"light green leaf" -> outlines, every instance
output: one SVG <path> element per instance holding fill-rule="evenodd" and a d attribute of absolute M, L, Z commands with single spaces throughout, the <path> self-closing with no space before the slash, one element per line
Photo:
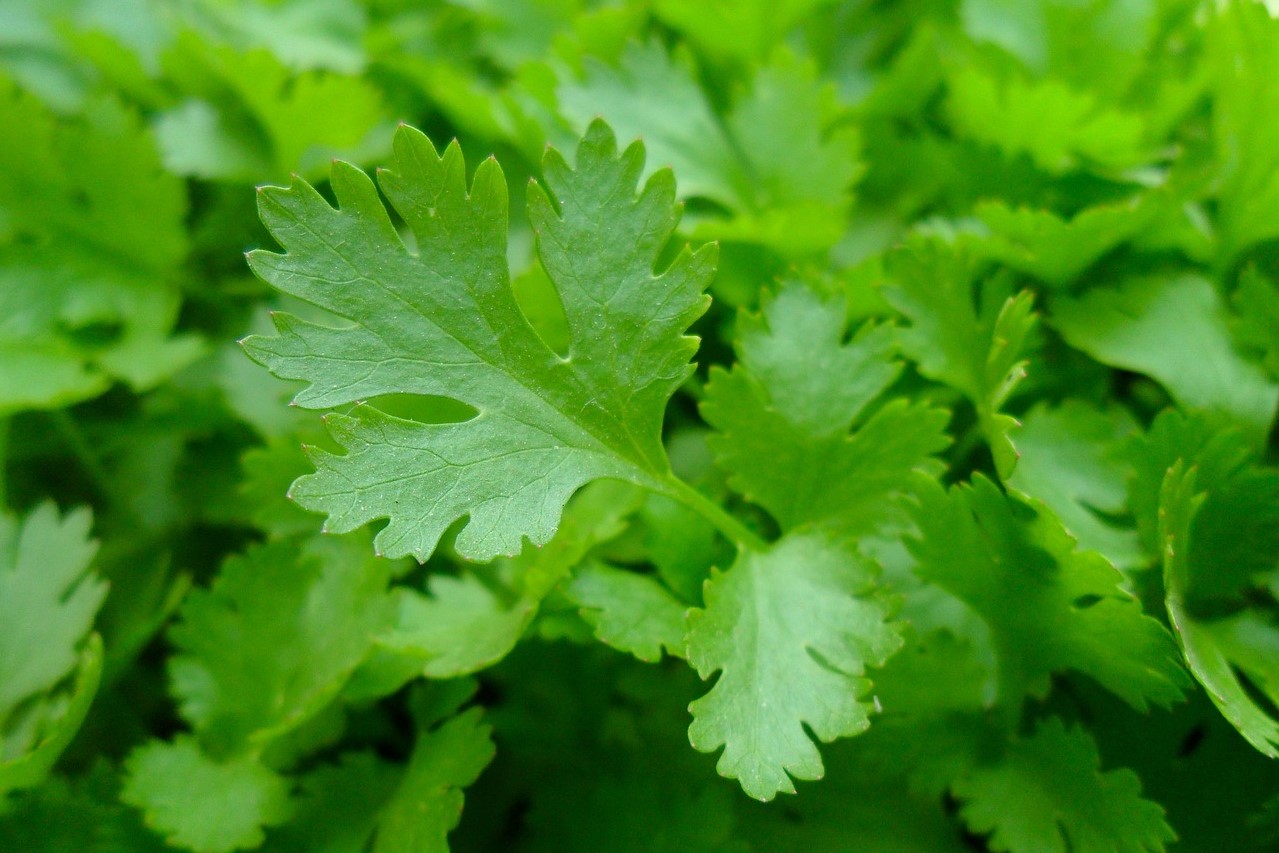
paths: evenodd
<path fill-rule="evenodd" d="M 1156 853 L 1177 839 L 1158 804 L 1141 797 L 1141 784 L 1136 774 L 1126 768 L 1101 772 L 1098 750 L 1090 735 L 1080 729 L 1067 729 L 1058 719 L 1052 718 L 1041 722 L 1032 736 L 1015 740 L 997 763 L 977 768 L 953 786 L 953 792 L 963 803 L 959 812 L 973 833 L 990 834 L 990 849 L 1015 853 L 1070 853 L 1074 851 L 1113 851 L 1117 853 Z"/>
<path fill-rule="evenodd" d="M 1093 94 L 1078 89 L 1055 77 L 1031 82 L 1012 72 L 984 69 L 977 63 L 966 63 L 950 76 L 946 109 L 957 135 L 994 147 L 1008 157 L 1028 156 L 1038 168 L 1051 174 L 1063 174 L 1078 170 L 1119 171 L 1144 165 L 1154 154 L 1146 140 L 1146 129 L 1142 116 L 1099 101 Z"/>
<path fill-rule="evenodd" d="M 577 570 L 564 592 L 573 603 L 582 609 L 582 616 L 594 627 L 596 636 L 607 645 L 633 655 L 641 661 L 655 662 L 661 659 L 663 651 L 680 658 L 684 653 L 686 607 L 654 577 L 620 569 L 600 563 L 588 563 Z"/>
<path fill-rule="evenodd" d="M 287 781 L 250 757 L 219 763 L 205 755 L 192 737 L 180 737 L 171 743 L 153 741 L 133 751 L 126 763 L 127 778 L 121 799 L 143 811 L 147 825 L 164 835 L 169 844 L 201 853 L 228 853 L 233 850 L 256 848 L 264 839 L 263 827 L 283 823 L 292 815 Z"/>
<path fill-rule="evenodd" d="M 0 77 L 0 136 L 8 140 L 0 150 L 0 412 L 26 408 L 54 408 L 100 394 L 115 378 L 145 390 L 191 361 L 201 350 L 196 337 L 170 336 L 180 307 L 174 272 L 188 249 L 184 232 L 185 192 L 181 181 L 162 171 L 154 142 L 137 115 L 111 100 L 93 100 L 76 119 L 59 119 Z"/>
<path fill-rule="evenodd" d="M 14 721 L 10 720 L 11 731 L 0 730 L 0 799 L 11 790 L 32 787 L 43 781 L 79 731 L 97 693 L 102 673 L 103 649 L 99 634 L 93 633 L 85 645 L 74 680 L 65 696 L 53 696 L 30 707 Z"/>
<path fill-rule="evenodd" d="M 644 46 L 629 44 L 614 67 L 587 56 L 582 77 L 561 69 L 555 105 L 570 127 L 580 130 L 601 113 L 623 137 L 642 136 L 655 164 L 669 163 L 678 175 L 680 196 L 709 199 L 727 210 L 729 218 L 711 216 L 697 220 L 693 233 L 698 237 L 760 243 L 785 254 L 801 255 L 830 248 L 842 234 L 842 221 L 851 200 L 851 187 L 861 175 L 859 135 L 849 123 L 839 124 L 840 111 L 832 87 L 820 80 L 814 64 L 779 48 L 734 101 L 726 120 L 720 119 L 699 83 L 691 59 L 683 51 L 670 55 L 655 42 Z"/>
<path fill-rule="evenodd" d="M 382 154 L 379 135 L 388 122 L 379 92 L 361 77 L 323 72 L 295 74 L 267 49 L 239 50 L 187 30 L 164 57 L 165 70 L 187 98 L 157 117 L 156 134 L 166 167 L 176 174 L 211 179 L 254 181 L 282 178 L 291 173 L 320 175 L 334 155 L 361 160 Z M 281 7 L 263 14 L 281 14 Z M 304 4 L 295 3 L 293 9 L 305 9 Z"/>
<path fill-rule="evenodd" d="M 815 533 L 793 533 L 765 552 L 744 551 L 729 571 L 714 574 L 705 589 L 706 608 L 689 612 L 687 658 L 703 679 L 721 673 L 711 691 L 690 705 L 694 720 L 689 730 L 690 742 L 701 752 L 725 748 L 717 767 L 722 776 L 738 779 L 747 795 L 769 801 L 779 792 L 794 793 L 793 779 L 816 780 L 825 772 L 814 739 L 825 742 L 858 734 L 870 725 L 865 667 L 882 665 L 902 644 L 896 629 L 886 622 L 889 608 L 874 595 L 874 570 L 865 558 L 846 550 Z"/>
<path fill-rule="evenodd" d="M 1034 276 L 1056 287 L 1061 287 L 1071 282 L 1106 254 L 1134 236 L 1147 226 L 1161 210 L 1149 196 L 1138 196 L 1125 201 L 1088 207 L 1068 218 L 1063 218 L 1048 210 L 1024 207 L 1013 208 L 1000 201 L 983 202 L 973 212 L 992 232 L 991 245 L 980 247 L 982 251 L 1011 267 Z"/>
<path fill-rule="evenodd" d="M 55 505 L 46 502 L 20 520 L 0 512 L 0 732 L 5 728 L 17 707 L 53 689 L 82 663 L 82 648 L 106 594 L 106 585 L 88 568 L 98 546 L 89 537 L 92 516 L 87 509 L 74 510 L 61 518 Z M 5 759 L 12 759 L 6 738 Z"/>
<path fill-rule="evenodd" d="M 637 143 L 618 156 L 612 132 L 602 122 L 592 125 L 571 168 L 552 148 L 543 165 L 552 199 L 536 188 L 529 208 L 543 264 L 560 293 L 572 340 L 565 360 L 545 346 L 520 313 L 510 289 L 506 258 L 507 192 L 499 167 L 491 159 L 478 167 L 468 196 L 461 150 L 454 144 L 439 158 L 425 136 L 405 126 L 396 135 L 395 169 L 381 174 L 382 189 L 416 236 L 418 253 L 410 253 L 395 231 L 370 179 L 350 165 L 335 163 L 331 180 L 341 208 L 335 209 L 305 183 L 262 191 L 262 218 L 289 253 L 252 253 L 254 271 L 276 286 L 351 320 L 346 328 L 328 328 L 278 314 L 279 337 L 247 339 L 248 353 L 282 377 L 308 380 L 296 402 L 309 407 L 328 407 L 389 393 L 447 396 L 476 409 L 476 417 L 460 423 L 425 424 L 393 418 L 370 408 L 330 419 L 331 430 L 348 454 L 312 453 L 319 471 L 296 482 L 292 493 L 303 506 L 329 513 L 328 529 L 343 533 L 379 517 L 391 519 L 374 541 L 381 553 L 427 558 L 446 528 L 465 514 L 469 519 L 455 542 L 460 555 L 479 560 L 519 552 L 524 536 L 537 546 L 551 539 L 568 496 L 589 481 L 614 477 L 664 491 L 670 475 L 659 433 L 667 400 L 688 375 L 696 343 L 684 330 L 707 307 L 703 293 L 713 265 L 714 248 L 682 252 L 664 273 L 653 268 L 678 219 L 671 174 L 659 170 L 636 198 L 634 185 L 643 168 L 643 147 Z"/>
<path fill-rule="evenodd" d="M 790 30 L 822 7 L 834 4 L 835 0 L 782 0 L 778 3 L 767 0 L 719 0 L 690 4 L 676 0 L 658 0 L 653 11 L 663 22 L 684 34 L 714 58 L 749 63 L 763 60 L 775 44 L 784 39 Z"/>
<path fill-rule="evenodd" d="M 807 523 L 832 522 L 848 533 L 866 533 L 895 516 L 894 498 L 910 490 L 911 471 L 932 466 L 930 455 L 945 448 L 945 411 L 897 400 L 867 414 L 872 404 L 897 377 L 901 366 L 892 359 L 892 329 L 867 325 L 845 344 L 845 317 L 840 301 L 821 298 L 805 286 L 794 283 L 766 303 L 760 317 L 739 316 L 737 346 L 739 361 L 730 372 L 713 368 L 701 412 L 719 432 L 709 440 L 720 465 L 730 472 L 730 485 L 766 509 L 787 529 Z"/>
<path fill-rule="evenodd" d="M 1161 383 L 1182 407 L 1206 409 L 1228 415 L 1259 441 L 1269 430 L 1279 403 L 1279 385 L 1239 352 L 1230 333 L 1227 308 L 1211 282 L 1193 273 L 1179 275 L 1129 279 L 1116 288 L 1096 288 L 1077 298 L 1060 298 L 1051 303 L 1052 322 L 1067 342 L 1105 364 L 1146 374 Z"/>
<path fill-rule="evenodd" d="M 976 611 L 990 627 L 997 660 L 1000 701 L 1019 702 L 1023 694 L 1045 695 L 1051 673 L 1067 669 L 1082 671 L 1140 711 L 1152 703 L 1164 707 L 1178 700 L 1187 681 L 1169 634 L 1158 622 L 1142 613 L 1140 602 L 1122 588 L 1123 576 L 1099 553 L 1083 551 L 1044 505 L 1008 497 L 986 478 L 977 475 L 971 485 L 956 485 L 947 494 L 938 483 L 921 479 L 916 520 L 922 536 L 911 543 L 920 576 L 950 592 Z"/>

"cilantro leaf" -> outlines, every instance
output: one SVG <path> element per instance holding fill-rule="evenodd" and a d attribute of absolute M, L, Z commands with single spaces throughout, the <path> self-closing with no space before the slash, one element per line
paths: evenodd
<path fill-rule="evenodd" d="M 169 632 L 178 652 L 169 661 L 170 675 L 184 715 L 213 754 L 230 754 L 243 749 L 257 749 L 311 718 L 337 694 L 353 670 L 366 656 L 376 634 L 391 619 L 390 600 L 385 591 L 389 567 L 366 553 L 365 539 L 348 540 L 316 540 L 301 548 L 287 540 L 260 546 L 227 561 L 212 588 L 190 592 L 180 611 L 180 621 Z"/>
<path fill-rule="evenodd" d="M 715 249 L 682 252 L 665 272 L 654 275 L 654 266 L 679 217 L 670 172 L 657 171 L 635 198 L 634 185 L 643 167 L 643 147 L 636 142 L 618 156 L 612 131 L 597 121 L 579 146 L 575 169 L 550 149 L 543 166 L 554 200 L 535 188 L 529 203 L 542 260 L 561 297 L 571 336 L 569 356 L 562 359 L 543 344 L 520 313 L 510 289 L 505 250 L 507 195 L 500 169 L 491 159 L 478 168 L 468 197 L 462 155 L 455 144 L 440 158 L 423 135 L 406 127 L 396 134 L 394 171 L 381 173 L 382 188 L 417 237 L 417 255 L 404 248 L 367 176 L 345 163 L 335 163 L 331 180 L 341 207 L 335 210 L 305 183 L 262 191 L 262 219 L 289 253 L 254 252 L 249 258 L 255 271 L 273 285 L 351 320 L 348 328 L 329 328 L 278 315 L 279 338 L 248 338 L 246 350 L 278 375 L 310 382 L 296 402 L 311 407 L 332 406 L 391 392 L 449 396 L 476 409 L 477 416 L 462 423 L 424 424 L 396 419 L 372 409 L 330 419 L 331 430 L 348 454 L 312 453 L 320 471 L 295 483 L 293 494 L 303 506 L 329 513 L 328 529 L 342 533 L 381 516 L 391 519 L 374 542 L 386 555 L 428 557 L 449 523 L 470 516 L 455 543 L 460 554 L 478 560 L 518 552 L 524 535 L 539 546 L 551 538 L 566 500 L 581 485 L 599 478 L 621 479 L 664 491 L 670 477 L 659 434 L 666 401 L 688 374 L 696 341 L 683 333 L 703 310 Z"/>
<path fill-rule="evenodd" d="M 1256 639 L 1235 636 L 1233 620 L 1212 622 L 1198 619 L 1187 607 L 1187 592 L 1191 571 L 1192 525 L 1204 502 L 1204 495 L 1196 491 L 1196 470 L 1179 460 L 1166 474 L 1160 494 L 1160 535 L 1163 551 L 1164 580 L 1168 613 L 1189 667 L 1224 717 L 1261 753 L 1272 758 L 1279 757 L 1279 721 L 1254 701 L 1235 669 L 1242 669 L 1258 681 L 1272 703 L 1279 697 L 1273 663 L 1273 651 L 1279 640 L 1279 629 L 1259 622 L 1253 625 Z M 1261 640 L 1261 649 L 1254 646 L 1257 638 Z"/>
<path fill-rule="evenodd" d="M 284 823 L 291 813 L 288 782 L 250 756 L 219 763 L 203 753 L 193 738 L 184 736 L 169 743 L 154 741 L 136 749 L 126 762 L 127 777 L 121 799 L 145 812 L 146 824 L 164 835 L 169 844 L 202 853 L 221 853 L 260 846 L 264 838 L 263 827 Z"/>
<path fill-rule="evenodd" d="M 1220 177 L 1216 205 L 1220 260 L 1227 263 L 1248 246 L 1279 236 L 1276 216 L 1279 212 L 1279 157 L 1268 141 L 1275 135 L 1279 94 L 1274 82 L 1279 75 L 1279 25 L 1265 5 L 1239 2 L 1222 5 L 1207 26 L 1205 49 L 1213 99 L 1212 130 Z"/>
<path fill-rule="evenodd" d="M 694 229 L 695 236 L 758 243 L 786 254 L 801 255 L 826 249 L 842 236 L 842 218 L 851 201 L 850 190 L 863 172 L 857 158 L 861 142 L 854 128 L 838 121 L 841 115 L 832 88 L 820 82 L 814 64 L 779 49 L 735 99 L 726 119 L 722 121 L 697 80 L 691 57 L 681 51 L 671 55 L 654 42 L 644 46 L 629 43 L 614 67 L 587 56 L 582 77 L 561 69 L 555 108 L 577 130 L 602 113 L 622 136 L 642 135 L 656 163 L 670 163 L 678 176 L 680 196 L 708 199 L 728 210 L 730 218 L 701 218 Z"/>
<path fill-rule="evenodd" d="M 1120 202 L 1089 207 L 1066 219 L 1048 210 L 1024 207 L 1013 208 L 1000 201 L 990 201 L 979 204 L 973 213 L 992 231 L 991 243 L 981 249 L 1009 266 L 1032 275 L 1058 288 L 1068 284 L 1107 253 L 1131 238 L 1147 226 L 1161 210 L 1150 196 L 1139 196 Z"/>
<path fill-rule="evenodd" d="M 1000 700 L 1018 702 L 1023 694 L 1044 695 L 1052 672 L 1071 668 L 1087 674 L 1140 711 L 1151 703 L 1164 707 L 1180 699 L 1186 680 L 1168 633 L 1159 623 L 1142 613 L 1141 604 L 1121 587 L 1123 576 L 1098 553 L 1076 550 L 1076 544 L 1047 507 L 1005 496 L 992 482 L 978 475 L 970 485 L 956 485 L 948 493 L 936 482 L 920 480 L 919 503 L 915 518 L 922 535 L 910 543 L 921 577 L 944 588 L 974 609 L 990 627 L 997 656 Z"/>
<path fill-rule="evenodd" d="M 1239 352 L 1229 329 L 1227 308 L 1211 282 L 1195 274 L 1179 275 L 1129 279 L 1116 288 L 1094 289 L 1077 298 L 1060 298 L 1051 303 L 1052 322 L 1069 344 L 1110 366 L 1141 372 L 1159 381 L 1181 406 L 1221 412 L 1258 437 L 1267 433 L 1279 404 L 1279 386 L 1259 366 Z"/>
<path fill-rule="evenodd" d="M 714 573 L 705 588 L 706 609 L 693 609 L 688 616 L 687 654 L 689 662 L 705 680 L 718 671 L 721 675 L 708 693 L 689 706 L 694 718 L 688 734 L 695 749 L 709 752 L 725 747 L 717 766 L 721 775 L 739 780 L 745 793 L 757 799 L 770 800 L 779 792 L 794 793 L 792 779 L 815 780 L 825 773 L 820 755 L 809 734 L 823 742 L 859 734 L 870 725 L 868 708 L 863 702 L 871 684 L 864 677 L 865 666 L 881 666 L 902 644 L 896 628 L 886 622 L 889 608 L 874 593 L 874 571 L 867 561 L 814 532 L 788 535 L 765 552 L 744 551 L 728 572 Z"/>
<path fill-rule="evenodd" d="M 320 173 L 331 157 L 339 154 L 359 159 L 382 153 L 373 141 L 385 119 L 380 93 L 360 77 L 324 73 L 296 74 L 270 52 L 261 48 L 244 52 L 189 31 L 182 33 L 164 59 L 165 69 L 186 97 L 159 116 L 155 133 L 167 168 L 175 174 L 218 180 L 259 180 L 299 171 L 307 175 Z"/>
<path fill-rule="evenodd" d="M 22 704 L 52 690 L 76 668 L 81 659 L 81 650 L 106 595 L 106 586 L 88 567 L 98 547 L 89 537 L 92 515 L 85 509 L 73 511 L 61 517 L 53 504 L 45 503 L 20 520 L 0 512 L 0 732 Z M 7 743 L 3 758 L 10 757 Z"/>
<path fill-rule="evenodd" d="M 1006 485 L 1022 494 L 1045 502 L 1083 549 L 1098 551 L 1120 568 L 1133 568 L 1145 562 L 1136 532 L 1109 520 L 1127 511 L 1127 482 L 1131 469 L 1122 456 L 1120 442 L 1132 433 L 1136 426 L 1122 410 L 1100 411 L 1079 400 L 1069 400 L 1057 407 L 1037 406 L 1024 417 L 1017 444 L 1022 456 Z"/>
<path fill-rule="evenodd" d="M 1019 455 L 1010 434 L 1019 422 L 999 410 L 1026 373 L 1022 354 L 1037 320 L 1029 290 L 1011 296 L 1001 280 L 987 280 L 978 285 L 982 269 L 963 245 L 951 246 L 936 238 L 917 238 L 890 257 L 890 282 L 883 294 L 895 309 L 907 318 L 911 325 L 899 333 L 902 350 L 918 363 L 920 372 L 963 393 L 976 406 L 979 422 L 994 457 L 1001 479 L 1009 477 Z"/>
<path fill-rule="evenodd" d="M 909 490 L 911 470 L 933 466 L 929 456 L 947 446 L 943 430 L 948 414 L 925 405 L 895 401 L 866 416 L 871 403 L 896 379 L 901 367 L 890 358 L 894 343 L 891 328 L 866 325 L 846 344 L 843 306 L 835 300 L 821 298 L 804 285 L 789 285 L 764 305 L 761 316 L 739 316 L 737 346 L 739 361 L 729 373 L 713 367 L 702 407 L 703 416 L 719 431 L 709 441 L 720 465 L 730 472 L 730 485 L 766 509 L 786 528 L 831 520 L 849 533 L 866 533 L 894 515 L 892 498 Z"/>
<path fill-rule="evenodd" d="M 624 570 L 593 561 L 580 567 L 564 592 L 582 611 L 583 618 L 592 625 L 598 638 L 609 646 L 632 654 L 640 660 L 650 662 L 660 660 L 663 650 L 674 656 L 683 656 L 685 633 L 684 620 L 686 609 L 655 577 Z"/>
<path fill-rule="evenodd" d="M 379 815 L 377 836 L 371 853 L 416 853 L 448 850 L 447 835 L 459 822 L 463 803 L 462 789 L 475 781 L 495 755 L 489 726 L 480 723 L 481 710 L 476 707 L 448 720 L 433 730 L 420 734 L 399 786 Z"/>
<path fill-rule="evenodd" d="M 0 135 L 8 141 L 0 152 L 0 413 L 22 408 L 54 408 L 98 395 L 116 378 L 140 389 L 149 388 L 199 355 L 199 340 L 191 336 L 170 336 L 181 302 L 173 277 L 188 247 L 183 225 L 185 194 L 180 180 L 162 171 L 154 142 L 139 117 L 112 99 L 95 99 L 74 119 L 59 119 L 0 76 Z"/>
<path fill-rule="evenodd" d="M 995 147 L 1009 158 L 1026 155 L 1042 170 L 1054 175 L 1079 170 L 1117 171 L 1141 165 L 1151 158 L 1142 116 L 1099 101 L 1093 94 L 1071 86 L 1058 79 L 1027 80 L 1015 72 L 985 68 L 970 62 L 951 75 L 946 105 L 950 120 L 958 135 Z"/>
<path fill-rule="evenodd" d="M 432 678 L 449 678 L 476 672 L 508 655 L 533 620 L 544 598 L 557 586 L 594 546 L 619 534 L 625 525 L 625 519 L 638 505 L 639 493 L 627 484 L 600 480 L 580 490 L 569 503 L 559 530 L 548 544 L 540 548 L 528 547 L 515 559 L 501 559 L 491 567 L 477 567 L 456 577 L 437 573 L 427 581 L 428 597 L 405 587 L 398 588 L 398 616 L 393 628 L 378 638 L 381 647 L 421 659 L 421 672 Z"/>
<path fill-rule="evenodd" d="M 1137 775 L 1127 768 L 1100 772 L 1100 757 L 1093 739 L 1081 729 L 1067 729 L 1056 717 L 1041 722 L 1032 736 L 1015 740 L 996 764 L 977 768 L 953 786 L 954 793 L 963 803 L 960 814 L 975 833 L 990 833 L 990 849 L 1015 853 L 1065 853 L 1089 850 L 1112 850 L 1118 853 L 1149 853 L 1162 850 L 1177 837 L 1165 820 L 1162 807 L 1140 796 L 1141 785 Z"/>

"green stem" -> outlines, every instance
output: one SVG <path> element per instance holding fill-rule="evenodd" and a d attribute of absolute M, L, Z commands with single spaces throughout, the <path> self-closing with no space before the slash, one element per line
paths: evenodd
<path fill-rule="evenodd" d="M 671 496 L 700 514 L 741 550 L 763 551 L 768 548 L 767 542 L 716 503 L 685 482 L 672 475 L 665 480 Z"/>

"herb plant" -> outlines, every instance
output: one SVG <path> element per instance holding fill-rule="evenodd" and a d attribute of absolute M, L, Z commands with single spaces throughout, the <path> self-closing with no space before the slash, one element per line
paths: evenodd
<path fill-rule="evenodd" d="M 1279 23 L 1263 3 L 1178 0 L 721 3 L 345 0 L 197 0 L 191 3 L 20 0 L 0 10 L 0 851 L 442 851 L 1262 851 L 1279 845 Z"/>

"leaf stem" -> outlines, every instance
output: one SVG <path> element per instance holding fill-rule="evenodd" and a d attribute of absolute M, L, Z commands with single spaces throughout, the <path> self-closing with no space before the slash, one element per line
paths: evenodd
<path fill-rule="evenodd" d="M 768 548 L 767 542 L 716 503 L 676 476 L 671 476 L 666 479 L 666 484 L 672 497 L 700 514 L 739 549 L 762 551 Z"/>

